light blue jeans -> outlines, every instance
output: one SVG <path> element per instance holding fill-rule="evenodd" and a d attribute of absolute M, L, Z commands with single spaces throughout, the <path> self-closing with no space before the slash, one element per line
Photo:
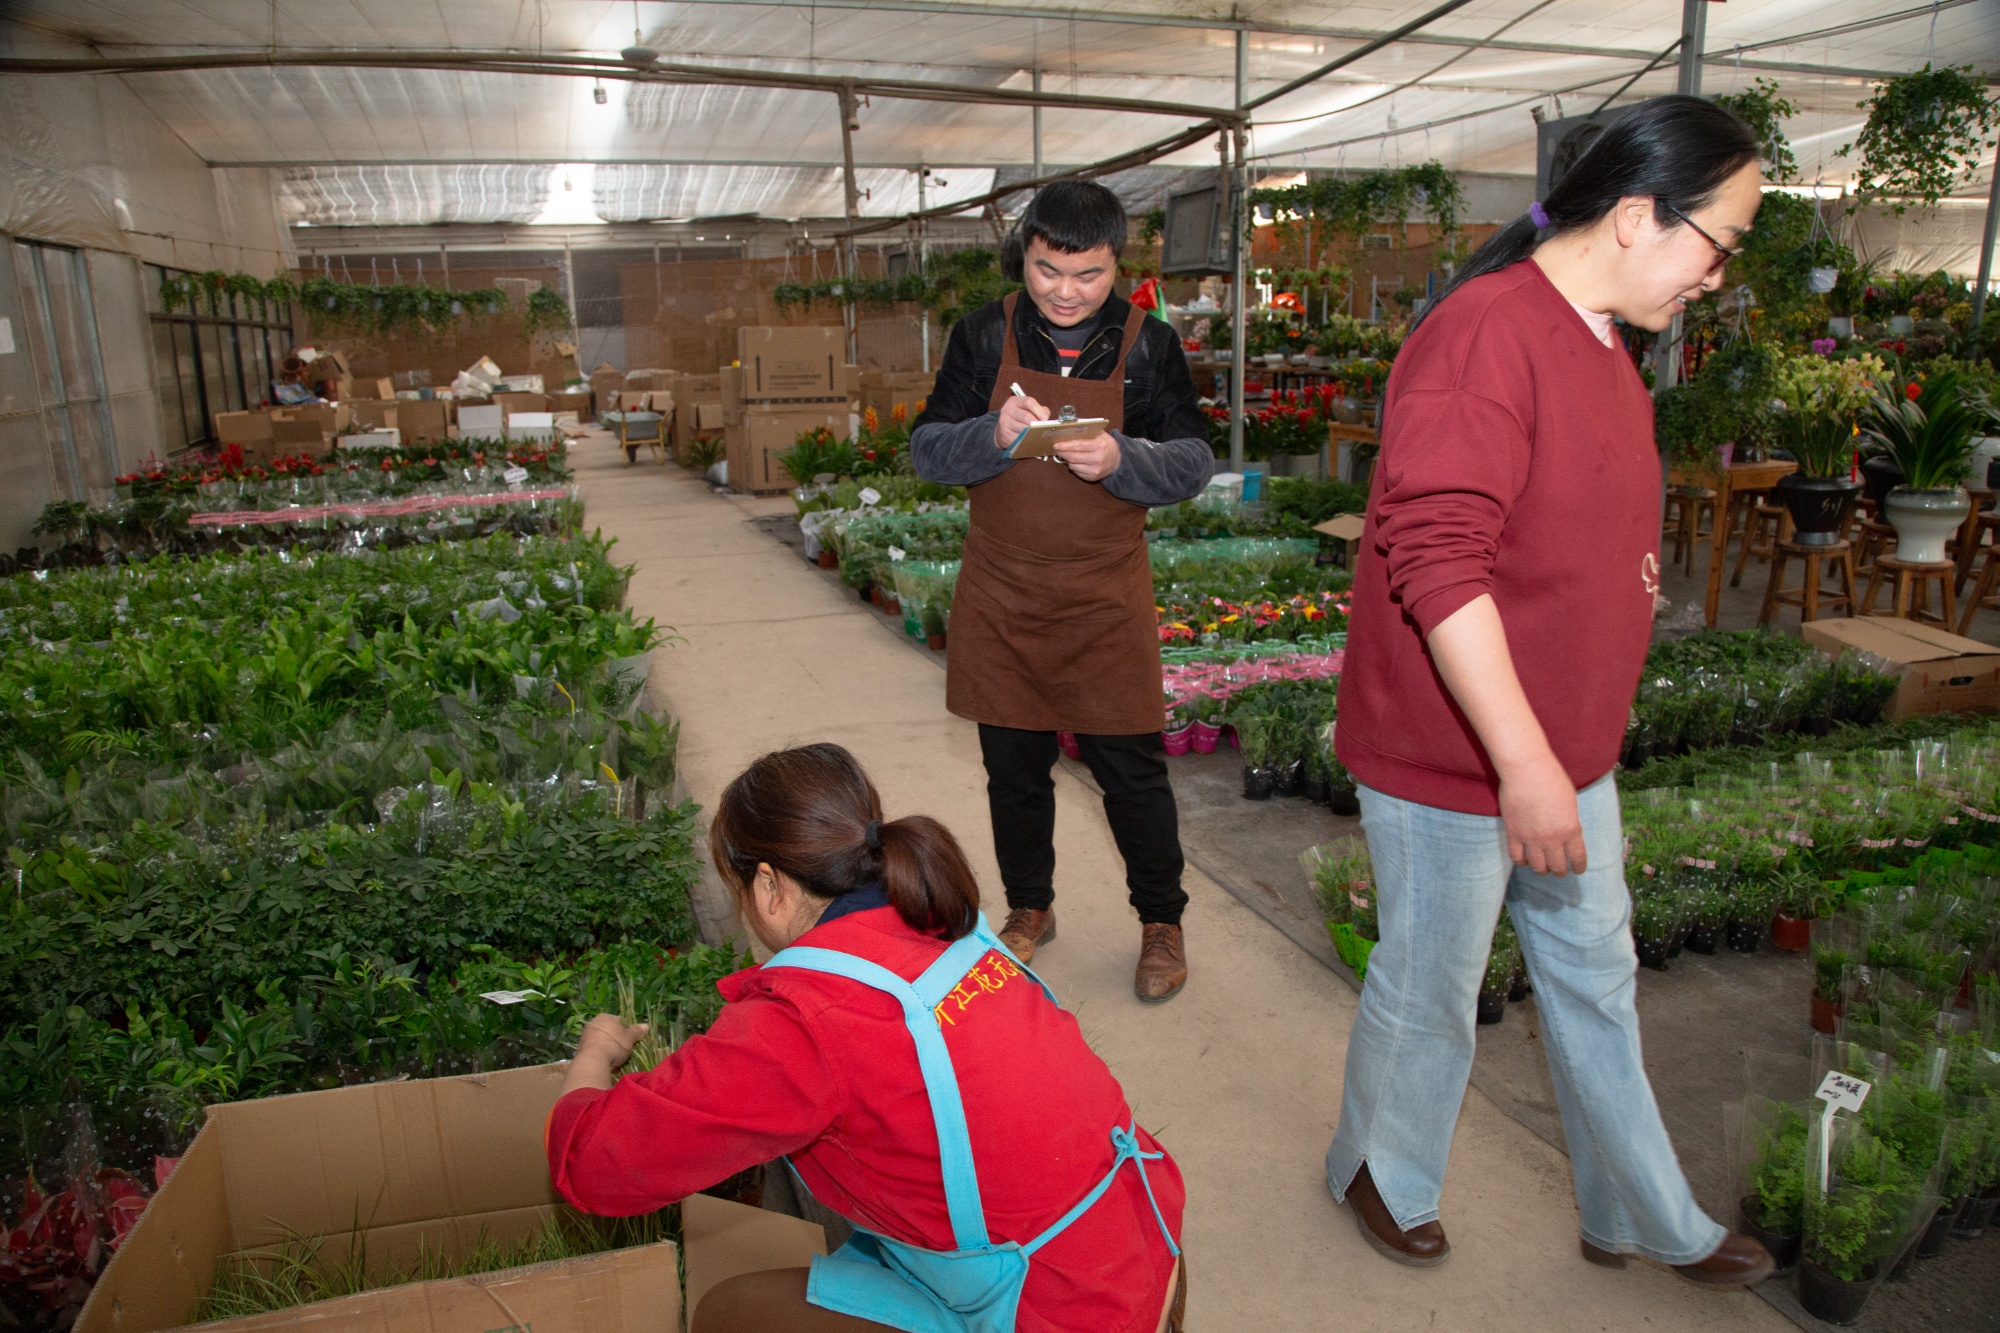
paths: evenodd
<path fill-rule="evenodd" d="M 1637 960 L 1628 929 L 1629 899 L 1622 873 L 1623 841 L 1616 785 L 1609 775 L 1578 793 L 1589 869 L 1580 876 L 1543 876 L 1511 863 L 1501 819 L 1432 808 L 1361 787 L 1363 826 L 1373 864 L 1381 939 L 1372 953 L 1348 1047 L 1340 1122 L 1325 1160 L 1328 1186 L 1339 1200 L 1363 1163 L 1397 1224 L 1405 1231 L 1436 1218 L 1451 1142 L 1474 1056 L 1476 1000 L 1502 902 L 1509 908 L 1522 946 L 1570 1155 L 1583 1237 L 1601 1248 L 1681 1265 L 1708 1257 L 1727 1232 L 1696 1205 L 1659 1115 L 1642 1059 L 1635 1001 Z"/>

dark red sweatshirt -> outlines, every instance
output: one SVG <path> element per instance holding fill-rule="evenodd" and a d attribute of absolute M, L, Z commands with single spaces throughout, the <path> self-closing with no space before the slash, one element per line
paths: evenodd
<path fill-rule="evenodd" d="M 1600 342 L 1532 259 L 1467 282 L 1422 323 L 1398 355 L 1387 388 L 1382 449 L 1374 475 L 1357 572 L 1336 735 L 1337 755 L 1361 783 L 1399 798 L 1465 813 L 1497 815 L 1497 775 L 1476 735 L 1434 668 L 1424 640 L 1439 623 L 1482 594 L 1493 595 L 1518 675 L 1556 756 L 1579 789 L 1615 767 L 1649 639 L 1658 568 L 1660 470 L 1650 397 L 1624 351 Z"/>
<path fill-rule="evenodd" d="M 755 968 L 720 982 L 727 1003 L 716 1023 L 653 1070 L 624 1077 L 609 1091 L 577 1090 L 557 1101 L 547 1126 L 551 1178 L 566 1199 L 588 1212 L 625 1216 L 650 1211 L 779 1155 L 789 1155 L 817 1199 L 841 1215 L 897 1240 L 935 1249 L 952 1248 L 935 1127 L 912 1040 L 897 1000 L 850 980 L 796 969 Z M 1115 1154 L 1109 1131 L 1133 1120 L 1118 1081 L 1084 1041 L 1074 1015 L 1050 1005 L 1032 980 L 993 951 L 937 1009 L 957 1074 L 991 1239 L 1028 1243 L 1059 1218 L 1103 1178 Z M 1033 1256 L 1016 1323 L 1021 1333 L 1152 1333 L 1174 1264 L 1137 1171 L 1127 1164 L 1103 1199 Z M 809 930 L 797 944 L 853 953 L 912 981 L 944 951 L 945 942 L 916 932 L 887 906 L 853 913 Z M 1179 1236 L 1185 1192 L 1176 1164 L 1168 1157 L 1145 1164 L 1166 1225 Z M 1162 1149 L 1142 1127 L 1136 1135 L 1146 1152 Z"/>

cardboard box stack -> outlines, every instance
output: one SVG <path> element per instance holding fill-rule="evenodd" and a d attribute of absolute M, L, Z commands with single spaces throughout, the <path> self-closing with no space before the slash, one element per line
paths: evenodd
<path fill-rule="evenodd" d="M 845 334 L 835 325 L 792 328 L 751 327 L 738 330 L 738 365 L 721 371 L 722 411 L 731 488 L 756 492 L 787 490 L 803 479 L 793 479 L 772 456 L 792 447 L 800 434 L 824 426 L 840 438 L 850 438 L 855 370 L 845 363 Z"/>
<path fill-rule="evenodd" d="M 675 459 L 683 459 L 698 434 L 724 430 L 721 373 L 701 374 L 677 374 L 668 387 L 676 407 L 673 436 Z"/>
<path fill-rule="evenodd" d="M 456 1260 L 486 1238 L 507 1242 L 533 1235 L 563 1208 L 549 1181 L 541 1128 L 563 1085 L 563 1066 L 542 1066 L 457 1078 L 363 1085 L 212 1107 L 205 1126 L 100 1277 L 74 1328 L 80 1333 L 159 1333 L 188 1326 L 215 1279 L 219 1260 L 304 1239 L 322 1241 L 321 1262 L 340 1262 L 359 1239 L 371 1278 L 409 1270 L 425 1252 Z M 317 1333 L 433 1333 L 532 1328 L 538 1333 L 630 1333 L 681 1327 L 681 1264 L 673 1241 L 491 1273 L 390 1286 L 313 1304 L 201 1326 L 216 1333 L 311 1329 Z M 802 1265 L 825 1250 L 823 1229 L 801 1220 L 697 1195 L 682 1206 L 690 1302 L 729 1276 L 771 1267 Z"/>
<path fill-rule="evenodd" d="M 862 411 L 872 407 L 883 424 L 889 423 L 896 404 L 905 405 L 912 421 L 918 413 L 920 403 L 928 399 L 934 387 L 935 373 L 887 371 L 869 368 L 859 371 L 858 400 Z"/>

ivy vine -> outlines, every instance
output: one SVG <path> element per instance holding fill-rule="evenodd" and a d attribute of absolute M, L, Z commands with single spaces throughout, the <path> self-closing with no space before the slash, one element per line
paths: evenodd
<path fill-rule="evenodd" d="M 1780 88 L 1776 82 L 1757 77 L 1749 88 L 1737 93 L 1718 95 L 1712 100 L 1736 115 L 1752 132 L 1759 145 L 1767 179 L 1779 183 L 1789 183 L 1797 179 L 1797 162 L 1782 127 L 1782 121 L 1797 114 L 1797 105 L 1777 95 Z"/>
<path fill-rule="evenodd" d="M 1859 147 L 1856 205 L 1876 199 L 1885 199 L 1899 216 L 1906 212 L 1910 200 L 1931 208 L 1981 165 L 1992 144 L 1991 132 L 2000 121 L 2000 108 L 1970 66 L 1933 68 L 1928 62 L 1921 70 L 1884 81 L 1868 100 L 1857 105 L 1869 115 L 1857 140 L 1837 150 L 1842 157 Z"/>
<path fill-rule="evenodd" d="M 379 333 L 423 330 L 437 332 L 465 317 L 503 313 L 510 305 L 507 293 L 497 287 L 455 291 L 420 284 L 371 286 L 339 282 L 321 275 L 299 280 L 284 274 L 264 281 L 248 274 L 213 271 L 163 275 L 160 290 L 162 306 L 167 312 L 215 303 L 224 295 L 279 305 L 290 303 L 306 311 L 316 328 L 330 332 Z M 568 325 L 568 311 L 559 294 L 551 293 L 562 308 L 562 325 Z M 537 302 L 531 297 L 529 305 L 532 332 Z"/>
<path fill-rule="evenodd" d="M 1434 162 L 1336 177 L 1321 177 L 1288 187 L 1257 189 L 1250 192 L 1252 206 L 1270 205 L 1277 217 L 1310 218 L 1317 230 L 1354 240 L 1387 223 L 1404 230 L 1413 215 L 1425 216 L 1438 227 L 1440 242 L 1456 234 L 1466 201 L 1455 177 L 1442 163 Z"/>
<path fill-rule="evenodd" d="M 526 332 L 530 338 L 543 329 L 566 330 L 572 327 L 574 322 L 570 308 L 560 292 L 551 288 L 543 287 L 529 294 L 525 320 Z"/>
<path fill-rule="evenodd" d="M 914 304 L 939 313 L 941 324 L 948 329 L 966 313 L 1013 290 L 1017 285 L 1000 274 L 997 254 L 989 249 L 971 248 L 933 256 L 926 267 L 897 277 L 867 279 L 833 278 L 808 283 L 782 282 L 773 291 L 773 301 L 781 312 L 810 309 L 816 303 L 837 303 L 885 309 L 900 304 Z"/>

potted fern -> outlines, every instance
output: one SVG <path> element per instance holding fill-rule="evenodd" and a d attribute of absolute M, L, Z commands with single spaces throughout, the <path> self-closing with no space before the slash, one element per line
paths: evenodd
<path fill-rule="evenodd" d="M 1955 369 L 1942 369 L 1920 384 L 1912 380 L 1902 394 L 1878 391 L 1871 403 L 1865 428 L 1878 456 L 1895 464 L 1903 481 L 1888 492 L 1883 509 L 1898 535 L 1897 557 L 1913 563 L 1941 563 L 1946 541 L 1961 525 L 1972 503 L 1962 488 L 1974 441 L 1992 415 L 1989 405 L 1968 391 Z"/>

